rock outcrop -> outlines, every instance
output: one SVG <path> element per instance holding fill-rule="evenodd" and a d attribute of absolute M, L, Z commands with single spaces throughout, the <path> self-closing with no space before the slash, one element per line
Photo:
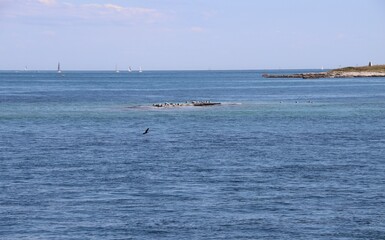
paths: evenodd
<path fill-rule="evenodd" d="M 385 73 L 371 72 L 340 72 L 336 71 L 334 72 L 330 72 L 312 73 L 308 73 L 288 74 L 263 74 L 262 76 L 266 78 L 296 78 L 309 79 L 330 78 L 346 78 L 367 77 L 385 77 Z"/>
<path fill-rule="evenodd" d="M 307 73 L 289 74 L 263 74 L 263 77 L 268 78 L 295 78 L 310 79 L 327 78 L 328 78 L 328 73 L 324 72 L 326 73 Z"/>
<path fill-rule="evenodd" d="M 376 65 L 378 66 L 364 67 L 351 67 L 333 70 L 326 72 L 306 73 L 284 74 L 263 74 L 262 76 L 266 78 L 297 78 L 308 79 L 331 78 L 345 78 L 368 77 L 385 77 L 385 65 Z"/>

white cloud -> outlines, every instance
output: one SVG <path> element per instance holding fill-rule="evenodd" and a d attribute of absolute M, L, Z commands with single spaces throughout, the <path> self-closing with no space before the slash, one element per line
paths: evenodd
<path fill-rule="evenodd" d="M 114 4 L 105 4 L 91 3 L 87 4 L 69 3 L 58 0 L 27 0 L 23 1 L 19 0 L 14 0 L 12 8 L 8 9 L 7 15 L 14 19 L 18 18 L 25 22 L 42 23 L 40 24 L 53 23 L 72 24 L 77 21 L 93 23 L 106 23 L 111 22 L 125 24 L 133 24 L 138 22 L 143 23 L 152 23 L 158 21 L 164 16 L 161 12 L 155 9 L 125 6 Z"/>
<path fill-rule="evenodd" d="M 46 5 L 52 5 L 56 3 L 56 0 L 38 0 L 39 3 Z"/>
<path fill-rule="evenodd" d="M 160 17 L 161 13 L 158 11 L 154 9 L 146 8 L 130 7 L 126 7 L 118 5 L 112 4 L 84 4 L 77 7 L 81 8 L 84 12 L 100 13 L 99 14 L 106 16 L 111 15 L 118 16 L 123 17 L 121 16 L 130 17 L 136 17 L 140 16 L 145 17 Z"/>
<path fill-rule="evenodd" d="M 103 6 L 107 9 L 111 9 L 114 10 L 118 12 L 124 11 L 126 8 L 118 5 L 110 4 L 106 4 Z"/>

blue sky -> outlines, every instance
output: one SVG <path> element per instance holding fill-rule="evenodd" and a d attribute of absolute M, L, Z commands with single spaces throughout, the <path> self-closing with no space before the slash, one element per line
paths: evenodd
<path fill-rule="evenodd" d="M 378 64 L 385 64 L 385 1 L 381 0 L 239 0 L 235 1 L 218 0 L 71 0 L 0 0 L 0 69 L 24 69 L 25 65 L 30 69 L 55 69 L 59 60 L 63 69 L 80 70 L 103 70 L 114 69 L 116 65 L 123 70 L 129 67 L 157 70 L 253 69 L 299 68 L 314 68 L 364 65 L 371 61 Z"/>

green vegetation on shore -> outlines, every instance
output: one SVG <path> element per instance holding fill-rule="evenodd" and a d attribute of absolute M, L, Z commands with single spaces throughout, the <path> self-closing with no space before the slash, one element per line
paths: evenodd
<path fill-rule="evenodd" d="M 385 73 L 385 65 L 374 65 L 372 66 L 368 66 L 352 67 L 348 67 L 331 70 L 330 72 L 372 72 Z"/>

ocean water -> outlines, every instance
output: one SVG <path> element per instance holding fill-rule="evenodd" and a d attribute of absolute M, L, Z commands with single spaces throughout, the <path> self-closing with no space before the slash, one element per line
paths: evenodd
<path fill-rule="evenodd" d="M 266 71 L 150 71 L 141 73 L 115 72 L 24 72 L 1 71 L 0 76 L 0 239 L 234 239 L 385 239 L 385 78 L 325 79 L 312 80 L 294 79 L 263 79 L 262 74 Z M 154 103 L 183 102 L 191 100 L 221 102 L 220 106 L 207 107 L 153 108 Z M 146 128 L 150 128 L 149 134 L 142 134 Z M 285 73 L 277 70 L 268 72 Z"/>

